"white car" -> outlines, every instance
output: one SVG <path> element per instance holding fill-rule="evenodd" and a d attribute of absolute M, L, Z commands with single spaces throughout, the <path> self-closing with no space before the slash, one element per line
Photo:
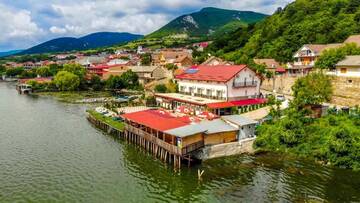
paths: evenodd
<path fill-rule="evenodd" d="M 281 102 L 285 101 L 286 99 L 284 95 L 277 95 L 276 97 L 276 101 L 277 100 Z"/>

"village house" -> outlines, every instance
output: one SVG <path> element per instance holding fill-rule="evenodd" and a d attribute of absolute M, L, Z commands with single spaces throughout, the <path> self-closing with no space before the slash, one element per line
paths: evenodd
<path fill-rule="evenodd" d="M 264 65 L 266 66 L 266 70 L 273 73 L 278 74 L 282 74 L 286 72 L 285 68 L 284 68 L 274 59 L 254 59 L 254 62 L 259 65 Z"/>
<path fill-rule="evenodd" d="M 209 58 L 200 65 L 204 65 L 211 66 L 224 65 L 235 65 L 231 62 L 225 61 L 220 58 L 213 56 L 212 56 Z"/>
<path fill-rule="evenodd" d="M 360 35 L 352 35 L 348 37 L 344 42 L 344 44 L 347 44 L 354 43 L 358 46 L 360 47 Z"/>
<path fill-rule="evenodd" d="M 194 64 L 193 63 L 192 57 L 190 51 L 181 49 L 172 49 L 170 50 L 161 50 L 160 52 L 152 54 L 152 64 L 155 65 L 160 66 L 164 66 L 167 64 L 173 64 L 178 66 L 179 68 L 184 67 L 188 67 Z"/>
<path fill-rule="evenodd" d="M 308 73 L 312 70 L 315 65 L 316 61 L 323 52 L 325 50 L 340 47 L 344 45 L 340 43 L 336 44 L 307 44 L 302 46 L 294 55 L 294 61 L 293 63 L 289 63 L 287 67 L 288 73 L 290 75 L 296 75 L 300 74 L 303 75 Z"/>
<path fill-rule="evenodd" d="M 111 75 L 114 76 L 120 76 L 124 73 L 129 70 L 128 66 L 124 65 L 110 65 L 112 66 L 107 66 L 104 70 L 104 72 L 101 77 L 103 80 L 107 80 Z"/>
<path fill-rule="evenodd" d="M 345 77 L 360 77 L 360 55 L 355 55 L 351 56 L 346 56 L 346 58 L 338 63 L 337 65 L 336 63 L 336 69 L 335 74 L 336 76 Z"/>
<path fill-rule="evenodd" d="M 167 77 L 166 71 L 163 67 L 157 66 L 128 66 L 128 68 L 138 75 L 139 79 L 139 83 L 144 85 L 155 80 L 159 80 Z"/>
<path fill-rule="evenodd" d="M 231 108 L 239 108 L 254 105 L 259 105 L 265 103 L 266 101 L 258 98 L 260 94 L 260 79 L 257 74 L 245 65 L 224 65 L 220 66 L 200 66 L 189 68 L 183 73 L 175 76 L 179 89 L 179 93 L 160 94 L 156 94 L 156 100 L 158 105 L 164 108 L 171 109 L 176 109 L 182 106 L 186 106 L 196 115 L 206 110 L 208 110 L 218 115 L 232 114 Z"/>
<path fill-rule="evenodd" d="M 209 41 L 205 42 L 194 43 L 192 46 L 195 48 L 196 48 L 196 50 L 201 52 L 205 50 L 204 49 L 208 47 L 211 42 Z"/>
<path fill-rule="evenodd" d="M 77 63 L 85 67 L 95 66 L 101 64 L 103 64 L 107 62 L 107 57 L 103 56 L 83 56 L 85 57 L 78 58 L 74 61 Z"/>

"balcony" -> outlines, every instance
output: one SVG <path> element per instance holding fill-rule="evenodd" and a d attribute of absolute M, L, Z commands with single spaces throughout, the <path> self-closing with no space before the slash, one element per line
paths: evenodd
<path fill-rule="evenodd" d="M 244 82 L 233 82 L 233 87 L 236 88 L 251 87 L 255 87 L 259 84 L 258 83 L 257 81 L 246 81 Z"/>

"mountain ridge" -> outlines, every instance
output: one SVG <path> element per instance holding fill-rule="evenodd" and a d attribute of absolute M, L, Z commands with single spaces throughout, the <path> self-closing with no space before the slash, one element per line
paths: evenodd
<path fill-rule="evenodd" d="M 18 54 L 33 54 L 50 53 L 59 52 L 74 51 L 78 51 L 103 47 L 124 43 L 139 39 L 143 37 L 143 35 L 133 34 L 126 32 L 98 32 L 92 33 L 79 38 L 71 37 L 63 37 L 55 38 L 32 47 L 21 52 Z"/>
<path fill-rule="evenodd" d="M 199 11 L 187 14 L 182 15 L 174 19 L 159 29 L 150 34 L 145 37 L 150 38 L 156 38 L 165 37 L 178 34 L 186 34 L 190 36 L 200 37 L 205 35 L 208 36 L 226 24 L 232 21 L 237 20 L 247 24 L 255 23 L 260 21 L 267 17 L 268 15 L 251 11 L 239 11 L 235 10 L 223 9 L 212 7 L 205 7 Z"/>

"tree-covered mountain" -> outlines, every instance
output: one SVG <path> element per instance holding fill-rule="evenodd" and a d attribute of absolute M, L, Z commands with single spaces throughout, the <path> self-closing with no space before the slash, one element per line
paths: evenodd
<path fill-rule="evenodd" d="M 360 33 L 360 0 L 296 0 L 288 5 L 283 9 L 279 8 L 273 15 L 258 23 L 247 27 L 242 27 L 235 31 L 219 38 L 209 47 L 208 51 L 214 54 L 239 63 L 247 63 L 252 57 L 269 58 L 274 58 L 282 62 L 292 61 L 292 56 L 303 44 L 314 43 L 341 43 L 350 35 Z"/>
<path fill-rule="evenodd" d="M 4 57 L 9 56 L 22 52 L 24 50 L 10 50 L 12 51 L 0 52 L 0 57 Z"/>
<path fill-rule="evenodd" d="M 191 37 L 201 37 L 210 35 L 215 32 L 220 28 L 227 24 L 227 30 L 228 29 L 236 29 L 239 25 L 254 23 L 260 21 L 266 17 L 267 15 L 250 11 L 242 11 L 230 10 L 208 7 L 209 8 L 204 8 L 198 12 L 193 13 L 189 14 L 183 15 L 173 20 L 163 27 L 147 36 L 149 38 L 157 38 L 169 36 L 179 34 L 186 34 Z M 233 22 L 230 24 L 227 23 Z"/>
<path fill-rule="evenodd" d="M 96 48 L 115 45 L 139 39 L 143 37 L 142 35 L 138 35 L 127 33 L 105 32 L 99 32 L 97 33 L 90 34 L 80 38 L 66 37 L 54 39 L 43 43 L 21 52 L 21 54 L 35 54 L 42 53 L 61 52 L 77 50 L 83 50 Z"/>

